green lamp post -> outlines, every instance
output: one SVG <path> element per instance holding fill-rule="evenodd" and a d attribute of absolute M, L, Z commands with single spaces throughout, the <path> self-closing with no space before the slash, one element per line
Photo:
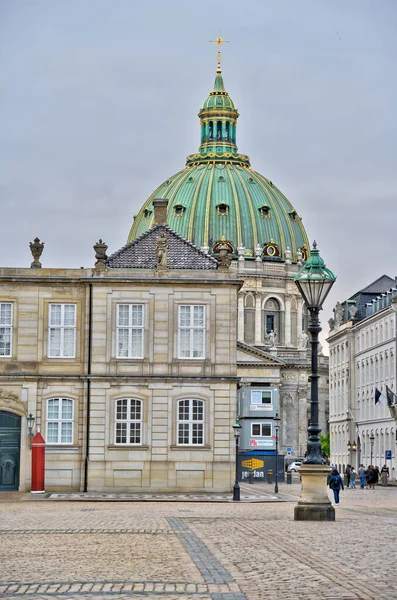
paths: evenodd
<path fill-rule="evenodd" d="M 308 329 L 311 335 L 311 373 L 310 424 L 308 428 L 308 434 L 306 458 L 300 472 L 302 477 L 302 498 L 295 508 L 295 520 L 334 520 L 335 516 L 326 494 L 326 487 L 324 497 L 323 474 L 323 460 L 319 435 L 321 431 L 319 424 L 318 376 L 318 340 L 321 330 L 319 314 L 324 302 L 334 283 L 336 278 L 332 272 L 326 268 L 325 264 L 319 253 L 316 242 L 314 241 L 310 256 L 301 270 L 295 276 L 294 280 L 302 296 L 310 315 L 309 325 Z M 310 480 L 306 487 L 311 489 L 311 495 L 304 494 L 305 482 L 305 469 Z M 319 492 L 317 496 L 313 491 L 317 486 L 313 484 L 317 476 Z M 312 502 L 308 499 L 310 495 Z M 318 468 L 308 468 L 313 466 Z"/>
<path fill-rule="evenodd" d="M 310 406 L 311 410 L 310 423 L 308 430 L 307 453 L 304 463 L 317 464 L 323 464 L 323 460 L 321 450 L 319 419 L 318 384 L 318 339 L 321 328 L 319 318 L 319 313 L 328 294 L 336 279 L 333 273 L 325 267 L 325 264 L 319 253 L 316 242 L 314 241 L 310 256 L 305 264 L 295 277 L 294 280 L 304 300 L 310 315 L 310 320 L 308 329 L 311 334 L 311 399 Z"/>

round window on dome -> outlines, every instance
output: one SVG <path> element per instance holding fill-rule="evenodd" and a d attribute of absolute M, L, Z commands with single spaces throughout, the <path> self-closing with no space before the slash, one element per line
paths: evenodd
<path fill-rule="evenodd" d="M 269 243 L 265 244 L 263 251 L 263 255 L 271 258 L 275 257 L 280 256 L 280 252 L 278 247 L 274 242 L 272 239 Z"/>

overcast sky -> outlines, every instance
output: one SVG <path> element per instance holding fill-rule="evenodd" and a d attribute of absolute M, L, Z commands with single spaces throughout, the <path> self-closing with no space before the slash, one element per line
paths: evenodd
<path fill-rule="evenodd" d="M 211 88 L 216 71 L 216 46 L 208 42 L 219 34 L 231 41 L 223 47 L 223 73 L 226 86 L 240 112 L 237 136 L 239 151 L 250 155 L 253 168 L 272 180 L 287 196 L 303 219 L 310 240 L 316 239 L 322 256 L 338 278 L 322 317 L 324 326 L 336 301 L 346 298 L 382 274 L 397 275 L 396 247 L 397 195 L 396 141 L 397 135 L 397 1 L 391 0 L 241 0 L 188 2 L 176 0 L 0 0 L 0 196 L 2 223 L 0 242 L 0 265 L 26 267 L 32 262 L 28 244 L 36 235 L 45 241 L 43 267 L 92 266 L 94 261 L 93 244 L 101 236 L 108 244 L 111 253 L 126 243 L 133 215 L 161 182 L 184 166 L 186 155 L 197 150 L 199 143 L 198 110 Z"/>

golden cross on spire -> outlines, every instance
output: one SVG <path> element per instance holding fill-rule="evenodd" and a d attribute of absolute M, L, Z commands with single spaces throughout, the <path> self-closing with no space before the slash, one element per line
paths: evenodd
<path fill-rule="evenodd" d="M 220 35 L 220 30 L 219 32 L 219 36 L 214 40 L 210 40 L 210 42 L 215 43 L 217 44 L 218 48 L 217 59 L 218 63 L 217 68 L 217 73 L 221 75 L 221 55 L 220 50 L 223 43 L 229 43 L 229 41 L 228 40 L 224 40 Z"/>

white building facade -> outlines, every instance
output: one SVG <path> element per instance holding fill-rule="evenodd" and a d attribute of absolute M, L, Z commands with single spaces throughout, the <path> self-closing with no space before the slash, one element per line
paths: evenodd
<path fill-rule="evenodd" d="M 389 468 L 392 480 L 396 478 L 396 422 L 389 408 L 386 397 L 386 386 L 396 394 L 396 329 L 397 291 L 394 286 L 395 282 L 391 277 L 383 276 L 342 304 L 336 304 L 334 319 L 329 320 L 331 328 L 329 339 L 329 397 L 331 454 L 330 461 L 343 471 L 348 463 L 357 468 L 361 463 L 367 466 L 371 464 L 381 467 L 385 462 Z M 375 405 L 375 392 L 377 388 L 382 394 L 385 400 Z"/>

